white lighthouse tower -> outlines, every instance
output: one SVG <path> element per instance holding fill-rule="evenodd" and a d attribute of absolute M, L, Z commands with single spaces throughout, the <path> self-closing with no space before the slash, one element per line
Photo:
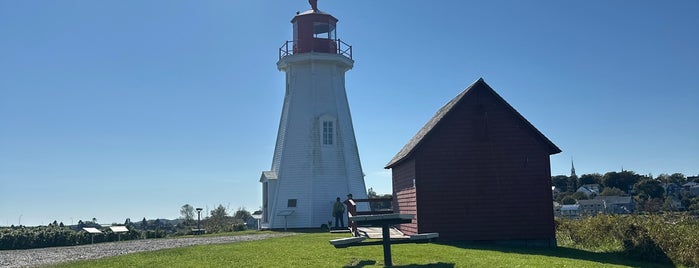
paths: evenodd
<path fill-rule="evenodd" d="M 293 41 L 288 41 L 280 48 L 277 68 L 286 73 L 286 89 L 271 170 L 262 172 L 261 176 L 263 205 L 262 226 L 268 228 L 317 228 L 333 219 L 332 208 L 337 196 L 344 200 L 350 192 L 355 199 L 366 198 L 366 190 L 345 89 L 345 72 L 353 67 L 351 47 L 336 37 L 336 17 L 317 9 L 314 1 L 310 1 L 313 9 L 298 14 L 290 21 L 293 25 Z"/>

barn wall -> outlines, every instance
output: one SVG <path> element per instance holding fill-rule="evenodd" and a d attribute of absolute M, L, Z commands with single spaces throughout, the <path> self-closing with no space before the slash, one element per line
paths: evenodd
<path fill-rule="evenodd" d="M 439 232 L 441 240 L 546 240 L 555 238 L 551 201 L 549 155 L 548 147 L 509 108 L 498 101 L 491 91 L 478 88 L 471 90 L 443 121 L 431 131 L 414 155 L 418 164 L 415 168 L 417 176 L 417 199 L 419 203 L 419 233 Z"/>
<path fill-rule="evenodd" d="M 399 229 L 407 235 L 417 234 L 417 205 L 415 192 L 415 188 L 413 185 L 413 180 L 415 177 L 415 160 L 408 160 L 395 167 L 392 169 L 393 185 L 393 196 L 395 197 L 393 203 L 393 209 L 395 213 L 408 214 L 416 215 L 411 223 L 399 225 Z"/>

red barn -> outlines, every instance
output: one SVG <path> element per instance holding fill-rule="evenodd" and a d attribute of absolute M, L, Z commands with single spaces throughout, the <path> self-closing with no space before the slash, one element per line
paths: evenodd
<path fill-rule="evenodd" d="M 400 230 L 409 235 L 418 233 L 439 232 L 441 241 L 493 241 L 531 245 L 556 246 L 550 179 L 550 156 L 562 151 L 540 132 L 480 78 L 440 109 L 434 116 L 402 149 L 384 168 L 392 169 L 394 212 L 416 215 L 412 223 L 400 225 Z"/>

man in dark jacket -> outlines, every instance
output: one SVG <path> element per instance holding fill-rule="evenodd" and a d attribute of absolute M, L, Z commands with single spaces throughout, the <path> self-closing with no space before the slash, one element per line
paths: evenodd
<path fill-rule="evenodd" d="M 337 197 L 335 202 L 333 206 L 333 215 L 335 219 L 335 228 L 338 228 L 338 220 L 340 224 L 340 228 L 344 228 L 344 216 L 343 214 L 345 210 L 344 211 L 344 206 L 341 201 L 340 197 Z"/>

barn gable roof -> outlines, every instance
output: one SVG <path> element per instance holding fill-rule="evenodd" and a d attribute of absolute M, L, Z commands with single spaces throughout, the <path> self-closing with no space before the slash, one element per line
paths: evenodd
<path fill-rule="evenodd" d="M 470 95 L 469 93 L 477 89 L 482 90 L 486 90 L 495 96 L 497 100 L 509 110 L 516 115 L 525 126 L 547 146 L 550 154 L 560 153 L 562 151 L 547 138 L 491 88 L 481 77 L 475 82 L 473 83 L 458 95 L 441 108 L 438 111 L 411 139 L 393 158 L 384 168 L 389 169 L 406 159 L 416 150 L 425 138 L 457 105 L 462 100 Z"/>

